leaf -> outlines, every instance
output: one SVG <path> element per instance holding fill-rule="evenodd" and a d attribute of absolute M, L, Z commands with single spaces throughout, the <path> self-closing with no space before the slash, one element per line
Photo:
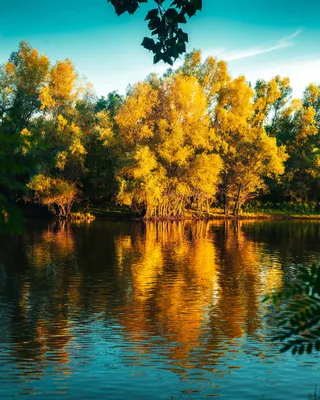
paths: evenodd
<path fill-rule="evenodd" d="M 177 22 L 180 23 L 185 23 L 183 24 L 187 23 L 187 21 L 185 17 L 185 13 L 181 12 L 180 12 L 178 16 Z"/>
<path fill-rule="evenodd" d="M 201 11 L 202 9 L 202 0 L 193 0 L 193 3 L 196 9 L 196 10 Z"/>
<path fill-rule="evenodd" d="M 184 42 L 179 41 L 177 44 L 177 49 L 178 47 L 179 54 L 186 52 L 186 46 Z"/>
<path fill-rule="evenodd" d="M 159 31 L 159 29 L 158 29 L 161 23 L 161 21 L 159 17 L 158 16 L 150 20 L 148 24 L 148 28 L 152 31 L 152 34 L 154 34 L 154 30 L 157 30 L 157 34 Z"/>
<path fill-rule="evenodd" d="M 188 34 L 184 32 L 180 29 L 179 29 L 178 33 L 179 39 L 180 39 L 184 42 L 188 42 Z"/>
<path fill-rule="evenodd" d="M 125 8 L 121 6 L 115 6 L 115 11 L 118 16 L 119 16 L 126 12 L 127 11 L 126 8 Z"/>
<path fill-rule="evenodd" d="M 155 53 L 154 56 L 154 64 L 157 64 L 161 59 L 162 61 L 162 53 Z"/>
<path fill-rule="evenodd" d="M 142 42 L 141 45 L 145 48 L 150 51 L 155 51 L 156 45 L 155 46 L 155 41 L 153 39 L 146 37 L 145 37 Z"/>
<path fill-rule="evenodd" d="M 165 15 L 166 17 L 171 19 L 175 21 L 178 21 L 179 17 L 179 15 L 176 9 L 172 8 L 170 8 L 166 11 Z"/>
<path fill-rule="evenodd" d="M 155 8 L 155 9 L 150 10 L 147 14 L 145 18 L 145 20 L 151 20 L 157 17 L 158 17 L 159 10 Z"/>
<path fill-rule="evenodd" d="M 179 57 L 179 52 L 177 47 L 175 43 L 171 45 L 167 52 L 168 56 L 173 58 L 176 59 Z"/>
<path fill-rule="evenodd" d="M 173 62 L 171 58 L 168 54 L 164 53 L 162 57 L 163 61 L 171 65 L 172 66 L 173 66 Z"/>
<path fill-rule="evenodd" d="M 139 6 L 140 5 L 136 2 L 128 4 L 127 8 L 127 12 L 132 15 L 133 14 L 135 13 Z"/>
<path fill-rule="evenodd" d="M 189 17 L 190 18 L 196 14 L 197 9 L 194 4 L 190 3 L 188 3 L 185 7 L 185 11 Z"/>

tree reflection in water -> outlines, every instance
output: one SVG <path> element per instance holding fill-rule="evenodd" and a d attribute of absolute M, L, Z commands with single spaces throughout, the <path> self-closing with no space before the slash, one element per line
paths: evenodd
<path fill-rule="evenodd" d="M 277 243 L 270 248 L 270 228 L 257 227 L 253 221 L 247 222 L 200 221 L 196 222 L 183 221 L 179 222 L 109 222 L 72 226 L 68 223 L 51 223 L 48 227 L 43 223 L 31 224 L 22 236 L 8 240 L 0 250 L 1 275 L 0 302 L 6 305 L 2 311 L 1 340 L 9 344 L 10 357 L 20 375 L 25 377 L 44 376 L 48 367 L 54 368 L 65 374 L 73 374 L 72 359 L 83 356 L 95 348 L 97 337 L 131 350 L 130 357 L 123 356 L 122 363 L 137 364 L 147 359 L 166 364 L 166 367 L 186 377 L 194 369 L 217 371 L 223 358 L 235 359 L 240 350 L 262 358 L 276 355 L 267 339 L 270 335 L 265 305 L 261 303 L 261 298 L 272 289 L 281 289 L 284 274 L 289 277 L 293 270 L 283 268 L 289 249 L 283 247 L 281 234 Z M 307 228 L 296 225 L 296 236 L 300 240 L 309 239 Z M 245 347 L 248 336 L 257 342 L 256 347 Z M 292 241 L 290 250 L 292 254 L 296 242 Z M 239 367 L 235 361 L 233 367 Z"/>

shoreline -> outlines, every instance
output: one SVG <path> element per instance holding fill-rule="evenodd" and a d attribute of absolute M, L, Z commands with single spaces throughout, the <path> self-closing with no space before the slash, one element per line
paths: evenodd
<path fill-rule="evenodd" d="M 112 220 L 123 220 L 149 222 L 172 221 L 212 221 L 217 220 L 226 221 L 249 220 L 259 220 L 263 221 L 272 220 L 320 220 L 320 214 L 311 214 L 307 215 L 293 214 L 286 215 L 276 214 L 253 214 L 240 215 L 236 217 L 231 215 L 227 216 L 223 215 L 195 216 L 166 217 L 148 217 L 150 218 L 140 217 L 128 216 L 128 214 L 124 215 L 110 216 L 105 215 L 103 216 L 99 215 L 95 216 L 95 221 Z"/>
<path fill-rule="evenodd" d="M 225 221 L 254 220 L 268 221 L 269 220 L 309 220 L 320 221 L 320 214 L 301 214 L 278 212 L 273 213 L 253 212 L 251 213 L 245 212 L 238 216 L 229 215 L 227 216 L 218 212 L 214 212 L 210 215 L 188 215 L 176 217 L 151 217 L 147 218 L 134 216 L 125 210 L 120 209 L 116 210 L 82 209 L 84 210 L 77 210 L 76 213 L 89 213 L 94 217 L 93 220 L 100 221 L 114 220 L 138 221 L 148 222 L 157 221 L 155 222 L 164 221 L 212 221 L 216 220 Z M 45 215 L 34 212 L 28 212 L 23 214 L 26 219 L 55 219 L 57 218 L 48 214 Z M 74 222 L 86 222 L 80 219 L 78 220 L 74 220 Z"/>
<path fill-rule="evenodd" d="M 320 215 L 289 215 L 285 216 L 279 215 L 273 215 L 241 215 L 236 217 L 234 216 L 221 216 L 217 215 L 213 216 L 195 217 L 191 216 L 181 217 L 152 217 L 148 218 L 140 217 L 135 217 L 129 219 L 137 221 L 153 222 L 151 221 L 183 221 L 187 220 L 191 221 L 216 220 L 235 221 L 240 220 L 320 220 Z M 97 220 L 101 220 L 99 217 Z"/>

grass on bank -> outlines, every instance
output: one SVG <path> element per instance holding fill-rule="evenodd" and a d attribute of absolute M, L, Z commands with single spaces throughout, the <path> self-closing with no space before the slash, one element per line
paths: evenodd
<path fill-rule="evenodd" d="M 238 218 L 241 219 L 308 219 L 320 219 L 320 210 L 318 213 L 316 209 L 307 208 L 288 207 L 284 208 L 268 207 L 263 208 L 257 207 L 247 207 L 241 211 Z M 103 219 L 129 219 L 136 218 L 128 207 L 123 207 L 112 206 L 108 207 L 88 207 L 75 210 L 75 213 L 90 214 L 96 219 L 102 220 Z M 166 218 L 151 218 L 154 219 L 167 219 L 171 220 L 180 219 L 226 219 L 223 209 L 218 207 L 211 207 L 208 214 L 206 211 L 200 212 L 194 209 L 187 209 L 183 217 L 179 218 L 178 217 Z M 234 219 L 235 217 L 231 213 L 227 219 Z"/>
<path fill-rule="evenodd" d="M 128 219 L 132 218 L 132 214 L 130 209 L 128 208 L 122 207 L 118 206 L 120 207 L 90 207 L 78 209 L 77 208 L 76 212 L 82 214 L 88 214 L 92 215 L 95 219 Z"/>

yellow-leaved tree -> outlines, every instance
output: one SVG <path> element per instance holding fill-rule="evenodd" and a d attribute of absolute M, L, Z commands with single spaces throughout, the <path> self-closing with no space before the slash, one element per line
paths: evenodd
<path fill-rule="evenodd" d="M 253 103 L 254 92 L 246 82 L 245 77 L 241 76 L 228 82 L 220 91 L 218 100 L 215 110 L 214 122 L 217 132 L 225 143 L 222 157 L 224 161 L 223 182 L 222 189 L 225 201 L 225 213 L 229 214 L 230 207 L 234 215 L 238 215 L 241 207 L 245 202 L 261 193 L 265 186 L 264 179 L 268 177 L 277 177 L 284 173 L 284 163 L 287 158 L 284 146 L 278 146 L 275 138 L 268 135 L 264 127 L 264 121 L 266 117 L 266 105 L 258 105 Z"/>
<path fill-rule="evenodd" d="M 145 214 L 146 217 L 156 216 L 160 217 L 183 216 L 187 205 L 193 200 L 201 207 L 214 197 L 219 181 L 219 175 L 222 168 L 222 161 L 216 150 L 217 137 L 211 125 L 207 104 L 206 95 L 195 77 L 184 75 L 180 71 L 158 81 L 153 77 L 152 81 L 147 81 L 139 83 L 130 90 L 124 103 L 120 109 L 116 118 L 118 125 L 118 133 L 116 139 L 119 144 L 119 153 L 120 161 L 117 178 L 119 182 L 118 200 Z"/>
<path fill-rule="evenodd" d="M 60 178 L 54 178 L 40 174 L 35 175 L 27 186 L 34 194 L 33 201 L 42 205 L 47 206 L 52 213 L 61 217 L 66 218 L 70 215 L 71 209 L 77 194 L 77 189 L 75 184 Z"/>
<path fill-rule="evenodd" d="M 215 130 L 217 146 L 224 165 L 221 175 L 222 180 L 219 193 L 224 202 L 226 215 L 231 208 L 233 214 L 238 215 L 241 206 L 248 200 L 258 195 L 265 188 L 264 179 L 268 177 L 277 177 L 284 172 L 284 163 L 286 159 L 285 148 L 277 145 L 276 139 L 267 133 L 265 129 L 265 123 L 273 106 L 273 114 L 277 115 L 283 95 L 279 87 L 287 88 L 288 82 L 277 77 L 268 84 L 262 82 L 257 86 L 256 97 L 254 91 L 247 83 L 245 77 L 241 76 L 231 80 L 225 61 L 218 61 L 211 56 L 202 62 L 200 51 L 195 51 L 187 55 L 181 70 L 184 75 L 195 77 L 206 95 L 207 105 L 212 126 Z"/>

